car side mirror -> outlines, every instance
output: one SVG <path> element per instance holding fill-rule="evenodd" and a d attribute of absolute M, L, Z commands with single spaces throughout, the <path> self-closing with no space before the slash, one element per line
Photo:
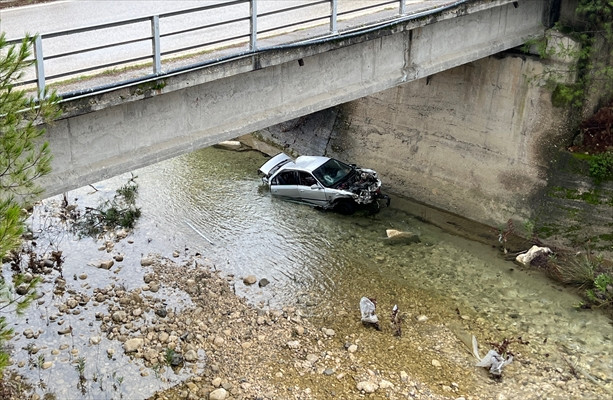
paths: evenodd
<path fill-rule="evenodd" d="M 309 188 L 314 189 L 321 189 L 320 185 L 316 183 L 310 186 L 312 187 Z"/>

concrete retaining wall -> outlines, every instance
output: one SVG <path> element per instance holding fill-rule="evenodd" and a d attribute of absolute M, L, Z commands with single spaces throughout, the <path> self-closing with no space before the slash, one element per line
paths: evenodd
<path fill-rule="evenodd" d="M 549 197 L 552 183 L 560 180 L 551 178 L 559 168 L 559 155 L 572 138 L 566 124 L 567 114 L 551 105 L 551 93 L 539 79 L 545 67 L 539 59 L 508 53 L 486 58 L 351 102 L 315 115 L 261 131 L 263 137 L 304 154 L 324 154 L 377 169 L 387 190 L 494 228 L 505 228 L 507 220 L 512 219 L 519 231 L 527 223 L 541 225 L 562 225 L 566 216 L 562 199 Z M 610 229 L 610 219 L 592 221 L 601 228 Z M 317 131 L 316 140 L 309 140 L 308 131 Z M 562 237 L 557 237 L 559 244 L 568 245 Z M 591 222 L 584 219 L 583 224 L 590 226 Z"/>

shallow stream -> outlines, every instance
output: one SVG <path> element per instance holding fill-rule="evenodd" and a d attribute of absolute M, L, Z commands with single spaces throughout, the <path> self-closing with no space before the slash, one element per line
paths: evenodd
<path fill-rule="evenodd" d="M 375 297 L 384 319 L 395 303 L 410 322 L 421 315 L 449 326 L 459 334 L 472 333 L 483 343 L 521 336 L 532 343 L 530 354 L 557 358 L 553 363 L 565 368 L 564 361 L 573 362 L 604 386 L 612 387 L 613 331 L 609 320 L 599 312 L 579 311 L 574 307 L 581 299 L 537 272 L 525 270 L 501 257 L 498 249 L 452 235 L 421 221 L 412 212 L 410 201 L 392 196 L 392 206 L 375 215 L 343 216 L 271 198 L 255 173 L 267 157 L 256 151 L 238 152 L 209 148 L 136 171 L 139 192 L 137 202 L 143 214 L 129 241 L 118 242 L 114 250 L 133 260 L 154 252 L 171 258 L 173 252 L 200 252 L 224 273 L 240 277 L 251 275 L 271 281 L 267 287 L 236 285 L 236 292 L 257 306 L 302 306 L 313 319 L 335 329 L 339 334 L 350 337 L 359 322 L 359 301 L 362 296 Z M 141 377 L 142 368 L 123 357 L 120 345 L 104 338 L 99 346 L 90 345 L 89 340 L 99 334 L 92 310 L 65 318 L 77 333 L 70 340 L 48 327 L 49 311 L 57 300 L 50 290 L 43 290 L 44 296 L 29 310 L 24 318 L 13 321 L 16 332 L 14 360 L 26 365 L 18 370 L 33 382 L 45 382 L 39 393 L 52 392 L 59 398 L 117 398 L 118 393 L 127 398 L 142 398 L 181 379 L 181 375 L 169 377 L 166 383 L 154 376 Z M 88 266 L 89 262 L 111 257 L 97 248 L 101 245 L 88 239 L 79 241 L 59 231 L 54 240 L 65 256 L 64 275 L 75 289 L 91 293 L 90 281 L 97 286 L 120 282 L 128 289 L 142 286 L 142 269 L 121 267 L 113 274 Z M 110 197 L 131 176 L 125 175 L 102 182 L 68 193 L 69 202 L 76 200 L 80 207 L 97 205 L 100 198 Z M 79 395 L 75 388 L 78 377 L 73 361 L 76 356 L 95 361 L 84 366 L 88 375 L 99 374 L 100 388 Z M 394 245 L 386 237 L 386 229 L 409 231 L 420 236 L 420 242 Z M 35 345 L 41 349 L 33 355 L 23 350 L 31 341 L 20 335 L 27 321 L 28 328 L 41 331 Z M 426 365 L 409 371 L 425 381 L 436 384 L 443 378 L 431 375 L 432 367 L 428 358 Z M 189 303 L 185 296 L 169 290 L 158 294 L 176 308 Z M 408 350 L 391 363 L 401 364 L 414 355 Z M 71 346 L 82 347 L 78 355 L 60 349 L 62 344 Z M 55 360 L 52 368 L 42 370 L 36 361 Z M 115 348 L 117 360 L 112 363 L 106 356 L 106 348 Z M 34 226 L 44 226 L 46 221 L 35 217 Z M 381 349 L 374 346 L 371 350 L 374 358 Z M 77 276 L 88 273 L 88 280 L 81 281 Z M 389 342 L 381 341 L 380 346 L 388 348 Z"/>

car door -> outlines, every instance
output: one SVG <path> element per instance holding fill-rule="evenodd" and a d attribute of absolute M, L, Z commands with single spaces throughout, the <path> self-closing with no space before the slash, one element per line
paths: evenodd
<path fill-rule="evenodd" d="M 299 179 L 295 170 L 283 170 L 273 177 L 270 187 L 271 192 L 273 195 L 283 197 L 284 199 L 291 200 L 300 201 L 301 199 L 299 191 Z"/>
<path fill-rule="evenodd" d="M 327 196 L 326 189 L 315 179 L 311 173 L 304 171 L 298 171 L 299 184 L 298 188 L 302 201 L 318 206 L 322 206 L 326 205 L 328 201 Z"/>

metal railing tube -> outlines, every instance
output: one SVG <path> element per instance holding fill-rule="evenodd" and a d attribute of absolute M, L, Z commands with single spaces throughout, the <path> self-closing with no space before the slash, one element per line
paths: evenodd
<path fill-rule="evenodd" d="M 42 39 L 41 35 L 36 35 L 34 42 L 34 47 L 35 63 L 36 75 L 38 94 L 38 99 L 43 99 L 45 90 L 45 85 L 44 62 L 43 52 L 42 45 Z"/>
<path fill-rule="evenodd" d="M 250 0 L 250 18 L 251 16 L 250 23 L 250 51 L 257 51 L 257 16 L 258 18 L 257 11 L 257 0 Z"/>
<path fill-rule="evenodd" d="M 405 0 L 400 0 L 399 13 L 400 16 L 404 16 L 406 13 L 406 7 Z"/>
<path fill-rule="evenodd" d="M 337 14 L 338 6 L 338 1 L 336 0 L 331 0 L 330 3 L 330 30 L 331 34 L 336 34 L 338 33 L 337 22 L 338 12 Z"/>
<path fill-rule="evenodd" d="M 151 17 L 152 44 L 153 64 L 153 73 L 158 74 L 162 72 L 161 61 L 160 35 L 159 20 L 159 15 L 155 15 Z"/>

